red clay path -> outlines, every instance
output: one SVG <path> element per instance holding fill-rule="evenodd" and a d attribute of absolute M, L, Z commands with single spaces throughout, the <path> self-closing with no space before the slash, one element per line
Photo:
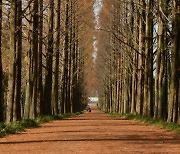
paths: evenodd
<path fill-rule="evenodd" d="M 133 121 L 124 120 L 116 117 L 111 117 L 107 115 L 102 113 L 95 108 L 93 108 L 91 113 L 86 113 L 76 117 L 58 121 L 54 121 L 43 125 L 39 128 L 29 129 L 22 133 L 8 136 L 4 138 L 0 138 L 0 154 L 9 154 L 13 153 L 18 154 L 27 154 L 25 153 L 34 154 L 99 154 L 120 154 L 129 153 L 133 154 L 138 153 L 180 153 L 180 136 L 164 130 L 160 128 L 155 127 Z"/>

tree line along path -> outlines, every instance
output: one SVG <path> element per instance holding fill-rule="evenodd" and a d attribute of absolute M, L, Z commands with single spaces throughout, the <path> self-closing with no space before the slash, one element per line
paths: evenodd
<path fill-rule="evenodd" d="M 0 139 L 0 153 L 4 154 L 9 153 L 21 154 L 30 153 L 40 153 L 47 154 L 51 153 L 68 154 L 82 154 L 86 153 L 93 154 L 110 154 L 133 153 L 180 153 L 180 136 L 171 132 L 169 132 L 163 129 L 134 121 L 127 120 L 117 117 L 112 117 L 99 111 L 96 107 L 92 107 L 92 112 L 86 112 L 76 117 L 69 118 L 64 120 L 56 121 L 44 124 L 39 128 L 28 129 L 24 132 L 17 134 L 8 136 Z"/>
<path fill-rule="evenodd" d="M 27 1 L 19 0 L 0 0 L 0 123 L 3 127 L 0 132 L 4 131 L 4 127 L 25 120 L 35 120 L 40 117 L 71 114 L 83 111 L 87 105 L 89 98 L 98 98 L 98 107 L 105 113 L 125 114 L 144 117 L 165 122 L 170 125 L 180 127 L 180 47 L 179 43 L 180 37 L 180 0 L 31 0 Z M 56 121 L 44 124 L 40 128 L 28 129 L 22 133 L 0 138 L 0 153 L 123 153 L 180 153 L 179 135 L 148 125 L 115 117 L 111 117 L 99 111 L 94 106 L 91 113 L 87 112 L 79 116 L 60 121 Z"/>

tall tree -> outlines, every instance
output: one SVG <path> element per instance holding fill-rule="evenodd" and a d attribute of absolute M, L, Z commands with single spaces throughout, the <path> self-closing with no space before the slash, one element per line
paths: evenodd
<path fill-rule="evenodd" d="M 4 119 L 3 114 L 3 98 L 1 97 L 3 97 L 2 93 L 3 93 L 2 81 L 3 77 L 2 62 L 2 45 L 1 47 L 2 40 L 1 42 L 2 38 L 2 0 L 0 0 L 0 121 L 1 123 Z"/>
<path fill-rule="evenodd" d="M 43 29 L 44 16 L 43 11 L 44 11 L 43 6 L 43 0 L 39 0 L 39 24 L 38 29 L 39 27 L 38 32 L 39 36 L 38 40 L 39 39 L 38 43 L 39 41 L 38 56 L 38 83 L 37 87 L 38 85 L 37 91 L 38 95 L 37 93 L 37 111 L 38 115 L 44 114 L 44 110 L 43 97 L 43 85 L 42 81 L 43 77 L 42 64 L 43 48 L 43 31 L 44 27 Z"/>
<path fill-rule="evenodd" d="M 51 114 L 52 112 L 52 107 L 51 109 L 52 103 L 51 105 L 52 101 L 52 70 L 53 70 L 52 66 L 53 58 L 54 42 L 53 34 L 54 32 L 54 0 L 49 0 L 49 17 L 48 34 L 47 49 L 46 58 L 46 62 L 45 79 L 44 96 L 45 112 L 45 114 Z"/>
<path fill-rule="evenodd" d="M 37 76 L 38 70 L 38 0 L 35 0 L 31 3 L 30 10 L 31 15 L 30 20 L 30 28 L 29 32 L 30 46 L 28 56 L 29 56 L 28 67 L 27 79 L 26 94 L 25 114 L 25 118 L 29 118 L 34 119 L 37 115 L 37 93 L 37 82 L 38 74 Z"/>
<path fill-rule="evenodd" d="M 136 109 L 137 95 L 137 80 L 138 76 L 137 78 L 138 66 L 138 53 L 135 51 L 138 51 L 139 29 L 139 13 L 137 4 L 135 2 L 136 2 L 135 0 L 134 4 L 135 17 L 134 18 L 134 28 L 133 32 L 134 36 L 133 41 L 133 46 L 135 50 L 134 51 L 133 59 L 134 63 L 132 79 L 132 100 L 131 109 L 131 113 L 134 114 L 136 113 Z M 133 11 L 132 12 L 133 14 Z"/>
<path fill-rule="evenodd" d="M 85 85 L 85 59 L 87 55 L 91 57 L 90 51 L 89 46 L 93 47 L 92 42 L 93 31 L 89 31 L 89 29 L 85 22 L 87 15 L 91 14 L 91 19 L 93 19 L 92 12 L 93 0 L 87 2 L 86 0 L 78 1 L 69 0 L 65 1 L 58 0 L 54 1 L 33 0 L 27 1 L 17 0 L 7 1 L 10 7 L 5 7 L 8 5 L 3 5 L 5 12 L 2 17 L 2 0 L 0 0 L 0 81 L 0 121 L 3 121 L 3 113 L 6 113 L 6 121 L 9 122 L 19 120 L 23 117 L 34 119 L 36 116 L 44 114 L 58 114 L 60 109 L 62 109 L 62 113 L 73 112 L 81 110 L 86 96 L 84 87 Z M 88 31 L 92 36 L 87 40 L 82 37 Z M 8 76 L 8 84 L 6 88 L 6 78 L 2 73 L 2 69 L 4 70 L 4 74 Z M 7 88 L 7 95 L 2 96 L 2 91 L 6 91 Z M 3 105 L 8 107 L 3 111 Z M 89 20 L 89 24 L 94 22 Z M 53 5 L 55 1 L 57 5 Z M 2 87 L 2 80 L 3 82 L 3 90 Z M 2 25 L 4 26 L 2 32 Z M 10 41 L 5 40 L 10 39 Z"/>
<path fill-rule="evenodd" d="M 145 47 L 145 58 L 144 83 L 144 101 L 143 114 L 146 116 L 152 117 L 153 115 L 153 0 L 146 0 L 146 30 Z"/>
<path fill-rule="evenodd" d="M 66 0 L 66 12 L 65 16 L 66 14 L 65 21 L 65 35 L 64 50 L 64 56 L 65 54 L 64 61 L 63 76 L 62 96 L 62 112 L 64 113 L 68 112 L 66 111 L 67 107 L 67 99 L 68 95 L 67 97 L 68 93 L 67 89 L 68 79 L 68 65 L 69 53 L 68 55 L 69 51 L 69 0 Z"/>
<path fill-rule="evenodd" d="M 23 1 L 19 0 L 18 1 L 16 5 L 17 5 L 17 10 L 16 25 L 17 23 L 15 34 L 16 43 L 15 66 L 15 70 L 14 70 L 16 74 L 15 79 L 15 93 L 14 97 L 13 112 L 13 121 L 20 120 L 21 118 L 21 80 L 22 62 L 22 30 L 22 2 Z"/>
<path fill-rule="evenodd" d="M 14 99 L 15 91 L 14 93 L 15 85 L 15 67 L 14 69 L 15 65 L 16 45 L 16 33 L 15 35 L 16 27 L 16 16 L 17 4 L 15 0 L 12 0 L 11 3 L 10 20 L 10 58 L 9 67 L 8 84 L 7 101 L 6 119 L 6 122 L 11 122 L 13 119 L 13 111 Z"/>
<path fill-rule="evenodd" d="M 180 86 L 180 76 L 179 78 L 180 72 L 180 65 L 179 67 L 180 59 L 180 46 L 179 42 L 180 38 L 180 1 L 173 0 L 172 3 L 172 52 L 171 76 L 170 87 L 169 100 L 169 104 L 168 121 L 171 122 L 176 122 L 180 123 L 180 100 L 179 96 Z"/>
<path fill-rule="evenodd" d="M 56 10 L 57 8 L 56 17 L 56 35 L 55 39 L 56 37 L 55 48 L 55 55 L 54 66 L 54 70 L 53 74 L 54 73 L 52 94 L 52 100 L 53 112 L 54 114 L 58 114 L 59 112 L 58 103 L 59 105 L 59 72 L 60 72 L 59 68 L 60 48 L 61 50 L 60 45 L 60 38 L 61 40 L 60 36 L 61 32 L 60 34 L 61 26 L 61 0 L 57 0 L 56 3 Z"/>
<path fill-rule="evenodd" d="M 22 46 L 22 5 L 21 0 L 19 1 L 11 1 L 10 28 L 10 55 L 9 70 L 8 83 L 7 102 L 6 122 L 9 122 L 19 120 L 21 117 L 20 98 L 21 100 L 21 66 Z"/>
<path fill-rule="evenodd" d="M 139 5 L 139 12 L 140 16 L 139 23 L 139 47 L 138 64 L 138 73 L 137 90 L 137 100 L 136 111 L 138 114 L 142 114 L 143 110 L 143 99 L 144 93 L 143 89 L 145 88 L 143 88 L 144 82 L 144 57 L 145 45 L 144 47 L 145 41 L 145 5 L 146 7 L 145 2 L 145 0 L 140 0 Z"/>
<path fill-rule="evenodd" d="M 158 8 L 159 13 L 158 20 L 158 41 L 157 56 L 156 69 L 155 88 L 155 118 L 162 119 L 160 118 L 166 119 L 167 117 L 167 99 L 168 101 L 167 94 L 167 53 L 167 25 L 168 27 L 167 21 L 165 17 L 167 15 L 166 10 L 167 12 L 167 0 L 162 0 L 158 1 Z"/>

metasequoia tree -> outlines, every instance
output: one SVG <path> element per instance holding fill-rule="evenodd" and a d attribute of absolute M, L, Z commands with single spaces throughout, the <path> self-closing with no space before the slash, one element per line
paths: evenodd
<path fill-rule="evenodd" d="M 136 110 L 137 94 L 137 81 L 136 83 L 138 76 L 137 77 L 138 66 L 137 68 L 138 64 L 138 54 L 137 52 L 133 52 L 133 59 L 132 59 L 134 64 L 133 65 L 132 83 L 132 97 L 131 108 L 131 112 L 132 114 L 136 114 Z M 136 4 L 137 1 L 131 1 L 131 12 L 135 14 L 134 17 L 132 13 L 132 19 L 131 18 L 132 25 L 134 22 L 134 26 L 132 26 L 133 30 L 132 32 L 133 36 L 132 41 L 133 39 L 133 44 L 132 44 L 135 51 L 138 51 L 138 44 L 139 34 L 138 36 L 139 32 L 139 15 L 138 6 Z"/>
<path fill-rule="evenodd" d="M 28 54 L 28 67 L 26 91 L 26 95 L 25 110 L 25 118 L 35 118 L 37 113 L 36 112 L 37 94 L 38 94 L 37 89 L 37 80 L 38 74 L 37 76 L 38 70 L 38 0 L 34 0 L 29 7 L 30 14 L 29 33 L 29 42 L 30 44 Z"/>
<path fill-rule="evenodd" d="M 69 0 L 67 0 L 66 5 L 66 20 L 65 25 L 66 27 L 65 32 L 66 30 L 65 39 L 65 43 L 64 47 L 65 46 L 64 50 L 65 54 L 64 52 L 65 57 L 64 64 L 64 86 L 63 88 L 65 92 L 64 97 L 65 98 L 64 101 L 64 113 L 70 112 L 70 87 L 69 89 L 70 83 L 69 85 L 70 77 L 70 66 L 69 61 L 71 57 L 70 53 L 71 53 L 70 45 L 71 41 L 71 22 L 70 24 L 71 20 L 71 15 L 70 11 L 71 5 L 71 1 Z"/>
<path fill-rule="evenodd" d="M 144 104 L 143 115 L 146 116 L 152 117 L 153 115 L 153 2 L 155 1 L 151 0 L 146 0 L 146 20 L 145 37 L 146 35 L 145 42 L 145 60 L 144 77 Z"/>
<path fill-rule="evenodd" d="M 179 1 L 173 0 L 129 0 L 125 1 L 113 0 L 104 0 L 99 17 L 94 17 L 93 10 L 94 1 L 78 0 L 65 0 L 67 1 L 56 0 L 42 1 L 44 0 L 17 1 L 13 0 L 11 1 L 0 1 L 0 92 L 0 121 L 3 121 L 3 112 L 6 114 L 6 122 L 16 121 L 22 118 L 29 118 L 33 119 L 40 115 L 48 115 L 77 112 L 83 109 L 89 93 L 95 95 L 97 90 L 100 101 L 98 105 L 103 111 L 124 114 L 128 113 L 141 115 L 158 119 L 168 120 L 168 122 L 172 122 L 179 123 L 180 119 L 179 88 L 179 45 L 180 5 Z M 8 107 L 3 111 L 3 106 Z M 8 81 L 5 79 L 8 75 Z"/>
<path fill-rule="evenodd" d="M 3 77 L 2 62 L 2 48 L 1 44 L 2 40 L 2 0 L 0 0 L 0 121 L 1 123 L 4 119 L 3 114 L 3 100 L 2 95 L 3 97 L 2 93 L 3 91 L 2 82 Z"/>
<path fill-rule="evenodd" d="M 169 104 L 168 121 L 171 122 L 176 122 L 180 123 L 180 94 L 179 90 L 180 91 L 179 87 L 180 79 L 179 74 L 180 76 L 180 65 L 179 67 L 180 59 L 180 46 L 179 42 L 180 36 L 180 2 L 175 0 L 173 0 L 172 3 L 172 47 L 172 52 L 171 75 L 170 85 L 169 100 Z"/>
<path fill-rule="evenodd" d="M 16 34 L 15 37 L 17 38 L 16 43 L 16 57 L 15 62 L 16 66 L 15 70 L 16 74 L 15 85 L 15 102 L 13 108 L 13 119 L 14 121 L 22 119 L 21 118 L 21 81 L 22 83 L 21 78 L 22 61 L 22 30 L 22 0 L 19 0 L 17 3 L 17 18 L 16 25 L 17 23 L 15 34 Z"/>
<path fill-rule="evenodd" d="M 145 17 L 145 0 L 140 0 L 139 5 L 139 17 L 140 15 L 139 24 L 139 46 L 138 53 L 139 51 L 138 58 L 138 70 L 137 74 L 138 72 L 137 85 L 137 100 L 136 111 L 138 114 L 142 114 L 143 110 L 142 111 L 143 107 L 143 104 L 144 100 L 143 95 L 144 97 L 144 89 L 143 91 L 144 85 L 144 60 L 145 56 L 144 58 L 145 52 L 144 54 L 145 48 Z"/>
<path fill-rule="evenodd" d="M 39 11 L 38 32 L 39 35 L 38 36 L 39 41 L 38 39 L 38 71 L 37 92 L 37 115 L 43 114 L 44 112 L 43 95 L 43 76 L 42 72 L 43 73 L 42 67 L 43 63 L 42 65 L 43 49 L 43 26 L 44 18 L 43 9 L 44 11 L 43 6 L 43 0 L 39 0 L 38 13 Z"/>
<path fill-rule="evenodd" d="M 64 61 L 62 82 L 62 98 L 61 111 L 64 113 L 70 112 L 79 111 L 81 107 L 81 103 L 83 102 L 83 98 L 80 97 L 83 95 L 84 78 L 84 74 L 85 70 L 84 60 L 86 57 L 87 48 L 85 48 L 86 44 L 87 44 L 84 38 L 82 40 L 81 38 L 88 31 L 86 24 L 87 23 L 88 23 L 84 17 L 83 16 L 89 15 L 88 11 L 92 11 L 93 10 L 85 9 L 92 6 L 92 2 L 88 3 L 84 1 L 77 1 L 67 0 L 66 4 L 65 21 L 65 26 L 64 47 Z M 83 13 L 87 11 L 87 15 Z"/>
<path fill-rule="evenodd" d="M 109 112 L 128 113 L 137 114 L 158 119 L 168 120 L 170 122 L 179 122 L 179 51 L 179 45 L 177 41 L 179 38 L 179 2 L 175 1 L 166 1 L 162 0 L 158 1 L 148 0 L 140 0 L 118 1 L 119 0 L 111 1 L 107 1 L 103 1 L 103 6 L 100 17 L 100 25 L 98 29 L 98 58 L 96 68 L 98 86 L 97 88 L 99 93 L 100 101 L 99 105 L 104 111 Z"/>
<path fill-rule="evenodd" d="M 21 38 L 21 27 L 22 29 L 21 22 L 21 1 L 11 1 L 11 5 L 10 24 L 10 53 L 11 51 L 10 58 L 9 69 L 8 84 L 7 103 L 6 121 L 9 122 L 13 120 L 15 121 L 20 119 L 21 117 L 20 103 L 21 83 L 21 49 L 22 51 L 21 43 L 22 45 Z M 18 37 L 15 36 L 17 35 Z"/>
<path fill-rule="evenodd" d="M 54 45 L 54 37 L 53 39 L 54 33 L 54 0 L 49 0 L 49 17 L 48 28 L 47 45 L 46 62 L 45 79 L 44 96 L 45 113 L 47 114 L 51 114 L 51 110 L 52 88 L 52 65 L 53 59 Z"/>
<path fill-rule="evenodd" d="M 85 78 L 86 66 L 85 62 L 86 56 L 91 56 L 89 52 L 92 48 L 92 42 L 93 31 L 90 27 L 89 20 L 87 19 L 88 15 L 93 22 L 93 15 L 89 16 L 93 11 L 93 1 L 66 0 L 68 1 L 55 0 L 43 1 L 44 0 L 16 1 L 8 1 L 4 0 L 3 6 L 0 0 L 1 7 L 0 10 L 0 77 L 1 81 L 0 86 L 0 121 L 3 121 L 4 113 L 5 113 L 7 122 L 19 120 L 22 118 L 28 118 L 33 119 L 41 115 L 49 115 L 63 113 L 70 113 L 82 110 L 84 106 L 85 96 Z M 80 38 L 88 32 L 89 39 Z M 7 106 L 6 111 L 3 110 L 3 106 Z M 2 25 L 5 30 L 2 31 Z M 6 76 L 8 76 L 8 80 L 7 82 Z"/>
<path fill-rule="evenodd" d="M 167 85 L 167 55 L 168 51 L 167 44 L 167 31 L 168 25 L 166 17 L 167 17 L 167 11 L 168 1 L 165 1 L 161 0 L 159 1 L 158 2 L 158 10 L 159 14 L 158 19 L 158 39 L 157 56 L 156 69 L 155 88 L 155 117 L 160 119 L 162 116 L 165 120 L 167 117 Z"/>
<path fill-rule="evenodd" d="M 55 46 L 55 52 L 54 69 L 53 83 L 52 96 L 52 109 L 54 110 L 52 110 L 54 114 L 58 114 L 59 112 L 58 104 L 59 100 L 59 82 L 58 84 L 59 78 L 59 66 L 60 58 L 59 60 L 60 54 L 60 33 L 61 35 L 60 31 L 61 25 L 60 19 L 61 21 L 61 10 L 60 12 L 61 6 L 61 0 L 57 0 L 56 3 L 56 29 Z"/>
<path fill-rule="evenodd" d="M 60 112 L 66 113 L 68 95 L 68 91 L 66 90 L 68 90 L 67 86 L 68 82 L 68 59 L 69 53 L 68 55 L 69 51 L 68 52 L 69 48 L 69 0 L 66 0 L 66 12 L 65 27 L 65 35 L 64 50 L 64 56 L 65 54 L 64 61 L 63 77 L 62 95 L 62 111 Z"/>
<path fill-rule="evenodd" d="M 10 39 L 11 37 L 10 43 L 10 47 L 11 55 L 10 59 L 11 59 L 9 66 L 9 71 L 8 82 L 8 86 L 7 103 L 6 120 L 8 122 L 12 121 L 12 111 L 14 100 L 14 67 L 13 63 L 14 59 L 13 56 L 15 52 L 15 24 L 16 8 L 15 1 L 12 1 L 11 4 L 11 15 L 10 20 L 11 30 Z"/>

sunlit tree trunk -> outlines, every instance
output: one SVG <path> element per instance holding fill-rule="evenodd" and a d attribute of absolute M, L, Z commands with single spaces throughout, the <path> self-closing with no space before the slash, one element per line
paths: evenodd
<path fill-rule="evenodd" d="M 55 47 L 55 52 L 54 69 L 54 74 L 53 85 L 52 96 L 53 112 L 54 114 L 58 114 L 59 112 L 58 106 L 59 100 L 59 62 L 60 46 L 60 32 L 61 24 L 60 19 L 61 15 L 60 17 L 61 9 L 60 11 L 61 5 L 61 0 L 57 0 L 56 3 L 57 14 L 56 15 L 56 35 L 55 40 L 56 38 Z"/>
<path fill-rule="evenodd" d="M 10 20 L 10 53 L 11 51 L 10 55 L 9 70 L 8 80 L 8 84 L 7 101 L 6 118 L 6 122 L 11 122 L 13 119 L 13 108 L 14 100 L 15 84 L 15 66 L 15 59 L 16 47 L 16 43 L 15 39 L 16 37 L 15 33 L 16 29 L 16 2 L 17 1 L 13 0 L 11 2 Z"/>
<path fill-rule="evenodd" d="M 136 52 L 137 50 L 138 52 L 138 46 L 139 30 L 139 14 L 138 7 L 139 6 L 135 5 L 135 17 L 133 18 L 135 18 L 134 22 L 135 20 L 134 24 L 135 28 L 134 26 L 134 31 L 133 35 L 134 33 L 133 45 L 135 49 L 134 53 L 133 54 L 133 60 L 134 64 L 132 79 L 132 100 L 131 109 L 131 113 L 134 114 L 136 113 L 136 109 L 137 97 L 137 83 L 138 77 L 137 79 L 138 65 L 138 53 Z"/>
<path fill-rule="evenodd" d="M 143 115 L 145 116 L 149 116 L 149 117 L 153 116 L 153 13 L 152 15 L 153 7 L 153 0 L 146 0 L 146 31 L 145 48 L 145 63 L 144 80 L 144 104 Z"/>
<path fill-rule="evenodd" d="M 136 110 L 138 114 L 142 114 L 143 110 L 143 99 L 144 93 L 143 89 L 144 81 L 144 51 L 145 47 L 144 49 L 145 39 L 145 21 L 144 23 L 145 19 L 145 0 L 140 0 L 140 6 L 139 11 L 140 11 L 139 28 L 139 47 L 138 64 L 138 73 L 137 90 L 137 99 Z"/>

